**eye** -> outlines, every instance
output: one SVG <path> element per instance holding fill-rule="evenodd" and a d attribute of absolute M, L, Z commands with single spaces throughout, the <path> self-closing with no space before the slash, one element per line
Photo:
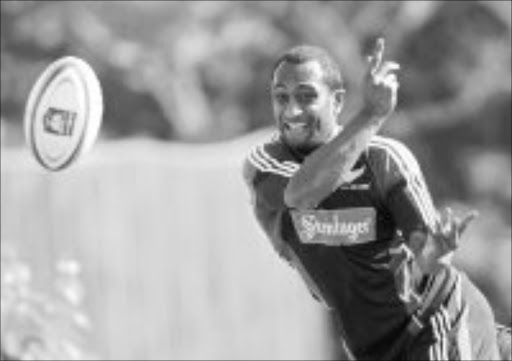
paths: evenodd
<path fill-rule="evenodd" d="M 312 103 L 316 100 L 318 96 L 316 92 L 310 91 L 304 91 L 306 92 L 301 92 L 297 94 L 297 99 L 299 103 L 307 105 Z"/>
<path fill-rule="evenodd" d="M 287 103 L 289 99 L 289 95 L 288 94 L 283 92 L 279 92 L 274 94 L 274 98 L 279 104 L 283 104 Z"/>

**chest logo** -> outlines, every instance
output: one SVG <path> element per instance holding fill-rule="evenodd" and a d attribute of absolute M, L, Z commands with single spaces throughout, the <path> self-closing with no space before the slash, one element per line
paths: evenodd
<path fill-rule="evenodd" d="M 307 211 L 295 210 L 291 212 L 292 219 L 296 230 L 301 242 L 305 244 L 321 244 L 329 246 L 347 246 L 365 243 L 376 240 L 376 213 L 374 208 L 365 207 L 363 208 L 354 208 L 339 210 L 309 210 Z"/>

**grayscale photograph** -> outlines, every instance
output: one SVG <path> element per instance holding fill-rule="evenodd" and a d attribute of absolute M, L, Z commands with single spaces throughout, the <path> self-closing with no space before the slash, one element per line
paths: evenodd
<path fill-rule="evenodd" d="M 1 257 L 0 360 L 455 360 L 512 360 L 512 108 L 512 2 L 508 1 L 0 1 L 1 34 L 0 169 L 0 235 Z"/>

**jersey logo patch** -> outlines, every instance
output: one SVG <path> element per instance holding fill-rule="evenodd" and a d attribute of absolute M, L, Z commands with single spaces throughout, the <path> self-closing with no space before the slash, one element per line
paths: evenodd
<path fill-rule="evenodd" d="M 300 240 L 303 244 L 320 244 L 328 246 L 350 246 L 370 242 L 376 240 L 376 212 L 374 208 L 367 207 L 338 210 L 293 210 L 291 214 L 293 222 L 299 236 Z"/>

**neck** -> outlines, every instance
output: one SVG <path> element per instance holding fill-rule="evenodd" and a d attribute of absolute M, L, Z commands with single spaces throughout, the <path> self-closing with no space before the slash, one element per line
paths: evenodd
<path fill-rule="evenodd" d="M 280 139 L 283 144 L 285 144 L 295 158 L 302 162 L 306 157 L 322 146 L 326 144 L 331 142 L 336 136 L 342 132 L 343 126 L 340 125 L 334 129 L 329 138 L 325 142 L 314 145 L 300 146 L 294 146 L 287 143 L 284 137 L 280 136 Z"/>
<path fill-rule="evenodd" d="M 309 155 L 320 146 L 302 147 L 300 147 L 289 145 L 285 140 L 281 138 L 282 143 L 286 146 L 289 151 L 297 160 L 301 162 Z"/>

